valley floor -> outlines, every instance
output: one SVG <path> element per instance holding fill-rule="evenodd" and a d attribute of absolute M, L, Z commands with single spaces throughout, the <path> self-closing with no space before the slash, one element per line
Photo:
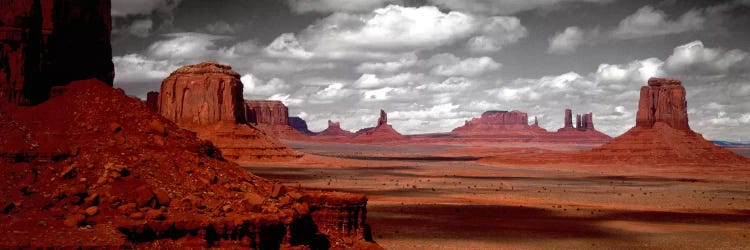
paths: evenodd
<path fill-rule="evenodd" d="M 368 220 L 373 230 L 374 240 L 387 249 L 577 249 L 585 248 L 628 249 L 638 248 L 653 249 L 740 249 L 750 247 L 750 178 L 744 174 L 750 169 L 744 169 L 738 176 L 696 176 L 679 172 L 624 171 L 618 166 L 570 166 L 553 164 L 542 166 L 516 166 L 511 163 L 485 165 L 479 158 L 500 150 L 543 151 L 565 151 L 585 148 L 591 145 L 534 145 L 533 149 L 513 144 L 478 147 L 474 145 L 393 145 L 377 146 L 367 145 L 296 143 L 291 141 L 290 146 L 306 153 L 305 157 L 292 163 L 248 164 L 243 165 L 254 174 L 291 185 L 314 189 L 363 193 L 369 196 Z"/>

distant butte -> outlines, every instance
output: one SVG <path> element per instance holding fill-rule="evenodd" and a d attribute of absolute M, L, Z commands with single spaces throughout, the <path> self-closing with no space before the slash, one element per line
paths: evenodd
<path fill-rule="evenodd" d="M 352 132 L 341 129 L 340 124 L 339 122 L 333 122 L 329 120 L 328 121 L 328 127 L 324 130 L 318 133 L 316 136 L 323 137 L 350 137 L 354 136 L 354 133 Z"/>
<path fill-rule="evenodd" d="M 289 125 L 288 108 L 281 101 L 271 100 L 246 100 L 244 103 L 244 115 L 247 122 L 260 129 L 266 133 L 276 138 L 283 139 L 289 139 L 304 140 L 307 136 L 297 131 Z"/>
<path fill-rule="evenodd" d="M 379 142 L 396 141 L 408 139 L 408 137 L 404 136 L 387 123 L 387 113 L 381 109 L 379 119 L 376 127 L 363 129 L 359 131 L 354 135 L 353 140 L 360 142 Z"/>

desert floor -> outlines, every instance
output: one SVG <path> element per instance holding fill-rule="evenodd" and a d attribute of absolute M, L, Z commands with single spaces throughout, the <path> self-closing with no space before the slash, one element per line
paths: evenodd
<path fill-rule="evenodd" d="M 372 228 L 374 241 L 388 249 L 602 249 L 718 249 L 746 249 L 750 247 L 750 178 L 745 173 L 735 176 L 720 176 L 684 174 L 679 171 L 635 171 L 617 166 L 582 166 L 551 164 L 543 166 L 515 166 L 511 163 L 487 165 L 476 159 L 499 150 L 518 150 L 530 145 L 507 144 L 490 146 L 462 145 L 386 145 L 382 146 L 299 142 L 287 142 L 296 149 L 306 153 L 305 157 L 293 163 L 243 164 L 254 174 L 291 185 L 314 189 L 363 193 L 368 195 L 368 221 Z M 584 149 L 592 145 L 549 145 L 539 144 L 528 150 L 548 150 L 559 151 Z M 748 150 L 737 150 L 747 156 Z"/>

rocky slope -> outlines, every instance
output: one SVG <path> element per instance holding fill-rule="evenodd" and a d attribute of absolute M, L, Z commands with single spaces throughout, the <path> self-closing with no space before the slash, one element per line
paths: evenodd
<path fill-rule="evenodd" d="M 341 137 L 350 138 L 350 137 L 354 136 L 354 133 L 341 129 L 340 124 L 339 122 L 333 122 L 329 120 L 328 121 L 328 127 L 324 130 L 316 134 L 316 136 L 321 137 Z"/>

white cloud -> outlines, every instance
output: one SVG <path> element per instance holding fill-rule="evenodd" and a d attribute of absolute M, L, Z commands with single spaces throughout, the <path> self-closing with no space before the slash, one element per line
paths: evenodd
<path fill-rule="evenodd" d="M 562 32 L 556 33 L 553 37 L 549 39 L 549 46 L 547 50 L 548 53 L 559 54 L 569 54 L 575 51 L 579 46 L 585 42 L 584 37 L 584 31 L 578 27 L 572 26 L 573 27 L 568 27 Z"/>
<path fill-rule="evenodd" d="M 354 93 L 352 90 L 345 88 L 345 85 L 341 83 L 334 83 L 329 85 L 325 88 L 318 91 L 312 96 L 311 102 L 317 104 L 323 104 L 332 103 L 338 101 L 342 99 L 350 96 Z"/>
<path fill-rule="evenodd" d="M 526 30 L 515 17 L 494 17 L 476 16 L 456 11 L 445 13 L 433 6 L 411 7 L 405 7 L 394 5 L 390 5 L 365 14 L 357 14 L 335 13 L 320 20 L 306 29 L 299 37 L 300 43 L 311 52 L 329 58 L 391 58 L 405 52 L 412 52 L 432 49 L 452 44 L 460 41 L 464 42 L 474 36 L 482 36 L 486 43 L 491 43 L 497 50 L 503 46 L 517 41 L 526 35 Z"/>
<path fill-rule="evenodd" d="M 491 57 L 468 58 L 461 60 L 450 54 L 443 54 L 432 58 L 431 60 L 441 60 L 446 61 L 437 64 L 431 71 L 434 74 L 442 76 L 477 76 L 487 72 L 496 70 L 500 68 L 502 64 L 495 62 Z"/>
<path fill-rule="evenodd" d="M 525 27 L 521 25 L 520 21 L 517 17 L 493 16 L 488 19 L 480 29 L 480 35 L 472 38 L 468 41 L 466 45 L 470 52 L 480 53 L 495 52 L 500 50 L 506 45 L 515 43 L 527 35 L 527 31 Z"/>
<path fill-rule="evenodd" d="M 285 1 L 292 11 L 296 13 L 319 12 L 325 13 L 328 12 L 357 12 L 368 11 L 393 3 L 398 4 L 403 3 L 403 0 L 287 0 Z"/>
<path fill-rule="evenodd" d="M 360 78 L 355 81 L 354 86 L 360 88 L 365 88 L 369 89 L 374 88 L 379 88 L 387 86 L 412 85 L 416 81 L 422 79 L 423 75 L 419 74 L 413 74 L 409 72 L 381 78 L 376 75 L 372 74 L 363 74 Z"/>
<path fill-rule="evenodd" d="M 357 68 L 357 72 L 364 73 L 380 73 L 378 72 L 386 73 L 394 73 L 405 69 L 415 65 L 418 59 L 414 53 L 407 53 L 407 54 L 395 61 L 381 62 L 367 62 L 360 64 Z"/>
<path fill-rule="evenodd" d="M 287 94 L 275 94 L 268 98 L 270 100 L 276 100 L 280 101 L 286 105 L 288 107 L 293 107 L 297 108 L 301 107 L 301 105 L 305 103 L 304 99 L 292 97 L 291 95 Z"/>
<path fill-rule="evenodd" d="M 750 68 L 750 55 L 746 52 L 739 50 L 735 50 L 725 51 L 721 49 L 706 48 L 701 41 L 695 41 L 690 43 L 679 46 L 674 49 L 673 54 L 668 57 L 666 63 L 666 67 L 670 72 L 679 73 L 694 73 L 711 74 L 725 74 L 734 69 L 740 70 Z"/>
<path fill-rule="evenodd" d="M 114 56 L 113 61 L 116 73 L 114 81 L 116 85 L 126 85 L 132 83 L 136 83 L 149 82 L 154 84 L 159 83 L 164 79 L 169 76 L 170 73 L 178 68 L 177 66 L 172 64 L 166 60 L 154 60 L 135 54 L 129 54 L 122 56 Z"/>
<path fill-rule="evenodd" d="M 564 2 L 578 2 L 601 3 L 608 3 L 614 0 L 429 0 L 430 3 L 453 10 L 464 11 L 475 13 L 489 14 L 493 15 L 504 14 L 512 14 L 524 11 L 540 8 L 548 8 Z"/>
<path fill-rule="evenodd" d="M 205 26 L 205 30 L 213 34 L 233 34 L 237 32 L 244 24 L 239 23 L 231 24 L 221 20 L 220 20 L 213 23 L 210 23 Z"/>
<path fill-rule="evenodd" d="M 616 29 L 612 31 L 611 36 L 616 39 L 630 39 L 659 36 L 694 31 L 703 30 L 706 20 L 701 11 L 695 10 L 690 10 L 675 20 L 668 20 L 667 14 L 648 5 L 641 8 L 631 15 L 622 20 Z"/>
<path fill-rule="evenodd" d="M 242 82 L 244 87 L 243 92 L 243 96 L 247 99 L 263 99 L 273 95 L 280 94 L 287 90 L 289 90 L 291 86 L 288 85 L 284 80 L 277 78 L 272 78 L 264 84 L 262 80 L 251 74 L 245 74 L 240 79 Z"/>
<path fill-rule="evenodd" d="M 642 60 L 637 60 L 624 65 L 614 64 L 600 64 L 594 74 L 594 79 L 598 82 L 602 83 L 600 86 L 617 90 L 626 90 L 642 84 L 652 77 L 661 77 L 665 76 L 663 69 L 664 62 L 657 58 L 649 58 Z"/>
<path fill-rule="evenodd" d="M 209 58 L 214 55 L 218 48 L 215 42 L 219 40 L 231 39 L 229 37 L 212 35 L 200 33 L 187 32 L 189 33 L 176 33 L 163 35 L 170 39 L 157 41 L 148 47 L 148 54 L 152 57 L 160 59 L 169 59 L 173 60 L 180 59 L 204 59 Z"/>
<path fill-rule="evenodd" d="M 278 37 L 265 48 L 265 51 L 272 57 L 290 58 L 305 59 L 311 58 L 313 54 L 307 51 L 302 47 L 297 39 L 293 33 L 284 33 Z"/>
<path fill-rule="evenodd" d="M 127 29 L 128 33 L 139 37 L 148 37 L 153 27 L 153 22 L 150 18 L 147 18 L 143 19 L 138 19 L 132 22 L 128 28 L 127 26 Z"/>

